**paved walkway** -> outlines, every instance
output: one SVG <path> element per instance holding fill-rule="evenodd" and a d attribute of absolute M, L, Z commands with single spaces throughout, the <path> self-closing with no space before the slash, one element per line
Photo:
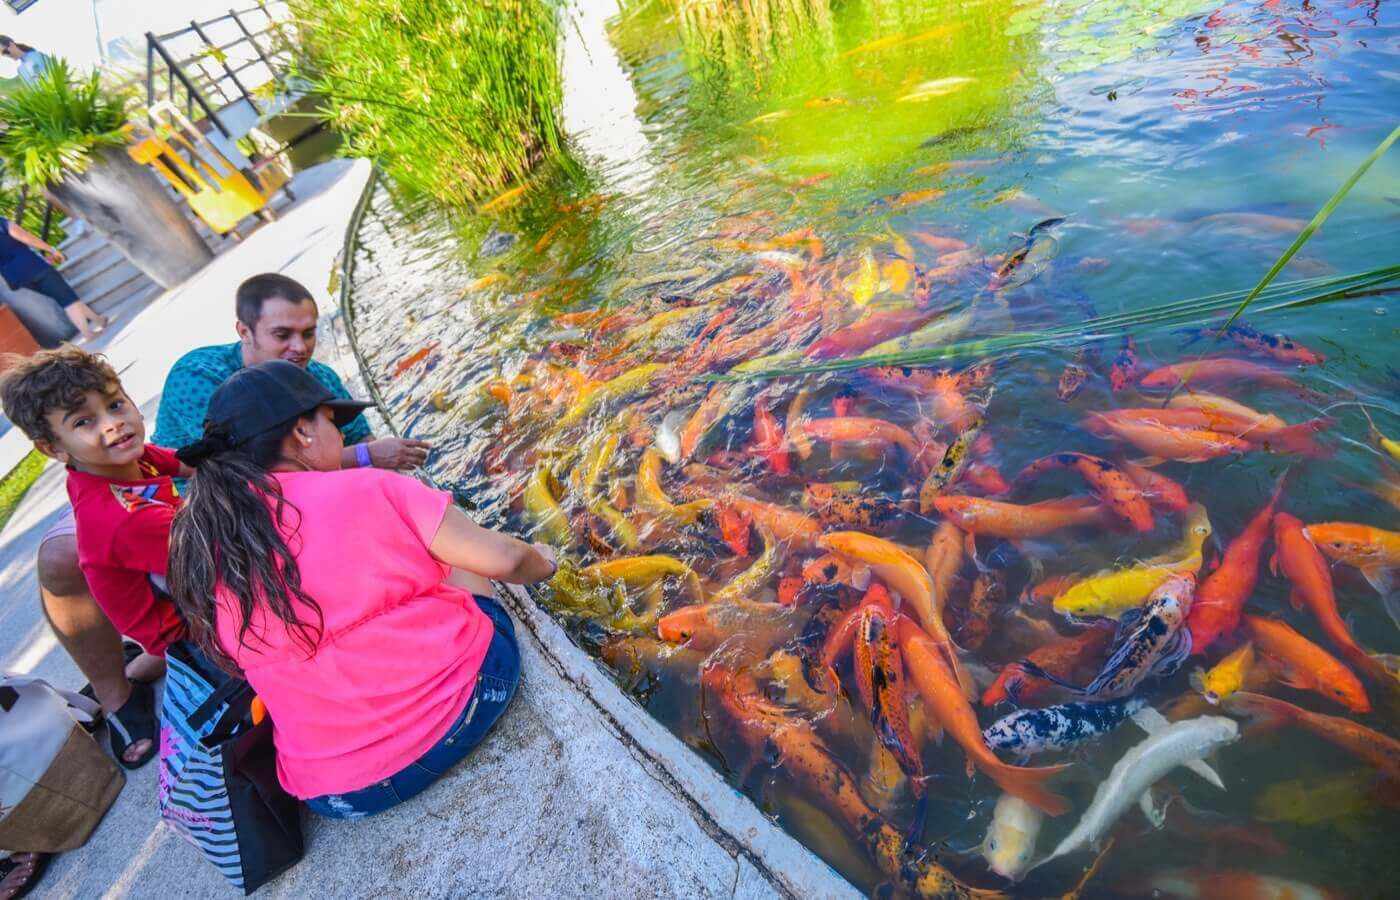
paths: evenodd
<path fill-rule="evenodd" d="M 474 756 L 418 799 L 358 824 L 307 820 L 307 859 L 260 893 L 270 897 L 417 896 L 685 897 L 856 896 L 851 887 L 767 820 L 634 704 L 527 599 L 512 596 L 507 602 L 520 625 L 524 681 L 514 708 Z M 152 422 L 165 373 L 185 349 L 233 339 L 232 291 L 241 279 L 260 271 L 281 270 L 309 286 L 329 313 L 328 283 L 347 222 L 368 175 L 368 164 L 338 161 L 305 173 L 295 187 L 301 200 L 276 223 L 258 231 L 187 284 L 168 292 L 122 324 L 104 348 Z M 155 805 L 156 763 L 132 774 L 120 799 L 86 847 L 57 858 L 37 895 L 52 897 L 231 897 L 237 895 L 175 833 L 159 825 Z M 57 644 L 39 612 L 32 562 L 39 539 L 66 503 L 61 469 L 50 466 L 0 535 L 0 668 L 39 674 L 62 686 L 77 687 L 83 680 Z M 318 353 L 337 366 L 334 316 L 322 316 L 328 332 Z"/>

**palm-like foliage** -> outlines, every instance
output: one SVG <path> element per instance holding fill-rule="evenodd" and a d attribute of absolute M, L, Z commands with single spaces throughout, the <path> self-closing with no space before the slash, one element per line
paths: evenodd
<path fill-rule="evenodd" d="M 103 148 L 120 146 L 125 143 L 126 105 L 131 96 L 104 86 L 96 73 L 85 76 L 76 75 L 64 60 L 58 59 L 46 68 L 34 83 L 19 88 L 0 101 L 0 160 L 9 171 L 37 190 L 61 180 L 70 173 L 82 173 L 91 165 L 95 152 Z"/>

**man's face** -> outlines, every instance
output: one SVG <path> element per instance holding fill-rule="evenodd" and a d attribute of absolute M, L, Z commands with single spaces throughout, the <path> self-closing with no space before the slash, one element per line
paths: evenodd
<path fill-rule="evenodd" d="M 294 302 L 279 298 L 271 298 L 263 303 L 260 317 L 252 330 L 241 321 L 236 326 L 242 342 L 246 365 L 252 365 L 278 359 L 286 360 L 304 368 L 309 364 L 315 350 L 318 309 L 313 299 Z"/>
<path fill-rule="evenodd" d="M 84 394 L 81 402 L 71 409 L 50 411 L 46 417 L 55 437 L 53 443 L 39 442 L 39 450 L 66 464 L 99 475 L 117 475 L 141 457 L 144 451 L 145 433 L 144 419 L 139 409 L 115 382 L 103 392 L 89 391 Z"/>

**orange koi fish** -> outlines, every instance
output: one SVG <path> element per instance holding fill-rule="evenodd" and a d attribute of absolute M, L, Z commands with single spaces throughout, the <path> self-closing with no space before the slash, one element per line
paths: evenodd
<path fill-rule="evenodd" d="M 1325 555 L 1334 561 L 1355 567 L 1381 596 L 1384 607 L 1396 625 L 1400 628 L 1400 593 L 1396 589 L 1395 571 L 1400 565 L 1400 533 L 1357 523 L 1331 522 L 1308 525 L 1305 530 L 1308 536 Z"/>
<path fill-rule="evenodd" d="M 1233 900 L 1342 900 L 1342 896 L 1331 889 L 1272 875 L 1240 869 L 1199 868 L 1195 869 L 1169 869 L 1132 882 L 1118 889 L 1131 896 L 1169 897 L 1178 900 L 1206 900 L 1210 898 L 1229 898 Z"/>
<path fill-rule="evenodd" d="M 420 362 L 424 361 L 439 345 L 439 341 L 433 341 L 414 352 L 403 357 L 393 368 L 392 375 L 396 377 L 404 373 Z"/>
<path fill-rule="evenodd" d="M 1241 454 L 1251 451 L 1252 444 L 1235 436 L 1209 430 L 1175 428 L 1151 422 L 1137 421 L 1116 415 L 1116 412 L 1092 412 L 1085 418 L 1085 425 L 1091 433 L 1104 437 L 1112 436 L 1124 441 L 1155 458 L 1196 463 L 1233 454 Z"/>
<path fill-rule="evenodd" d="M 705 435 L 728 412 L 733 392 L 731 385 L 715 384 L 680 432 L 680 460 L 685 461 L 691 459 Z"/>
<path fill-rule="evenodd" d="M 1234 632 L 1239 624 L 1244 605 L 1253 592 L 1258 580 L 1259 560 L 1282 488 L 1281 478 L 1269 502 L 1254 515 L 1244 529 L 1228 546 L 1218 567 L 1205 577 L 1198 589 L 1186 623 L 1191 634 L 1193 654 L 1202 654 L 1217 640 Z"/>
<path fill-rule="evenodd" d="M 964 750 L 968 757 L 970 768 L 975 765 L 1003 789 L 1050 815 L 1059 815 L 1068 810 L 1068 803 L 1060 796 L 1047 789 L 1043 783 L 1067 767 L 1022 768 L 1001 762 L 986 745 L 977 717 L 952 673 L 945 664 L 937 644 L 909 618 L 901 617 L 898 624 L 898 638 L 910 678 L 935 718 Z"/>
<path fill-rule="evenodd" d="M 743 557 L 748 555 L 751 538 L 753 520 L 751 516 L 731 505 L 720 505 L 716 516 L 722 540 L 729 549 L 737 556 Z"/>
<path fill-rule="evenodd" d="M 1273 367 L 1238 358 L 1222 357 L 1211 357 L 1160 367 L 1144 375 L 1138 382 L 1140 388 L 1147 390 L 1162 390 L 1172 388 L 1184 383 L 1195 385 L 1208 385 L 1246 381 L 1292 389 L 1298 388 L 1297 382 L 1285 373 Z"/>
<path fill-rule="evenodd" d="M 1335 419 L 1321 417 L 1294 425 L 1288 425 L 1276 416 L 1267 416 L 1248 410 L 1248 415 L 1225 410 L 1213 404 L 1209 406 L 1190 404 L 1196 397 L 1173 397 L 1168 409 L 1126 409 L 1114 411 L 1113 415 L 1140 422 L 1158 424 L 1181 429 L 1204 429 L 1238 437 L 1261 449 L 1281 453 L 1293 453 L 1316 457 L 1327 456 L 1328 452 L 1316 443 L 1316 435 L 1335 424 Z"/>
<path fill-rule="evenodd" d="M 928 371 L 907 367 L 878 367 L 862 370 L 862 375 L 886 387 L 915 395 L 927 400 L 935 421 L 957 432 L 966 431 L 979 415 L 978 409 L 965 395 L 967 391 L 986 385 L 991 373 L 991 365 L 981 365 L 956 373 L 946 370 Z"/>
<path fill-rule="evenodd" d="M 1154 526 L 1154 518 L 1149 504 L 1137 484 L 1123 472 L 1101 458 L 1077 452 L 1062 452 L 1046 456 L 1030 464 L 1014 479 L 1014 483 L 1024 483 L 1049 470 L 1060 468 L 1073 470 L 1082 476 L 1095 494 L 1109 509 L 1139 532 L 1151 531 Z"/>
<path fill-rule="evenodd" d="M 1196 329 L 1187 329 L 1188 340 L 1182 344 L 1186 346 L 1203 337 L 1217 338 L 1222 336 L 1255 355 L 1267 357 L 1277 362 L 1296 365 L 1316 365 L 1325 361 L 1325 356 L 1283 335 L 1273 335 L 1261 332 L 1242 322 L 1237 322 L 1230 325 L 1223 334 L 1216 327 L 1206 326 Z"/>
<path fill-rule="evenodd" d="M 937 497 L 933 503 L 939 514 L 950 520 L 961 530 L 982 536 L 1022 539 L 1039 537 L 1064 528 L 1088 525 L 1105 525 L 1115 520 L 1114 514 L 1092 498 L 1076 497 L 1049 500 L 1023 505 L 961 495 Z"/>
<path fill-rule="evenodd" d="M 844 558 L 834 554 L 824 554 L 808 561 L 801 570 L 801 581 L 805 584 L 820 586 L 835 585 L 844 585 L 863 591 L 870 587 L 872 574 L 868 566 L 862 564 L 854 565 Z"/>
<path fill-rule="evenodd" d="M 817 541 L 821 536 L 821 529 L 817 522 L 798 511 L 774 504 L 734 495 L 719 495 L 715 498 L 721 509 L 732 509 L 748 517 L 757 525 L 769 529 L 778 541 L 796 550 L 809 550 L 816 546 Z"/>
<path fill-rule="evenodd" d="M 961 477 L 961 482 L 983 494 L 993 496 L 1003 494 L 1010 490 L 1010 485 L 995 466 L 986 462 L 970 462 L 964 470 Z"/>
<path fill-rule="evenodd" d="M 1274 533 L 1275 553 L 1269 567 L 1275 574 L 1282 572 L 1293 586 L 1290 601 L 1296 610 L 1306 608 L 1311 612 L 1330 641 L 1356 669 L 1371 678 L 1384 684 L 1391 680 L 1384 666 L 1359 645 L 1338 613 L 1329 565 L 1303 528 L 1302 522 L 1292 515 L 1281 513 L 1274 516 Z"/>
<path fill-rule="evenodd" d="M 668 643 L 683 643 L 692 650 L 707 652 L 732 639 L 765 654 L 774 646 L 796 637 L 810 615 L 797 608 L 766 602 L 737 600 L 696 604 L 679 608 L 661 617 L 657 623 L 657 636 Z"/>
<path fill-rule="evenodd" d="M 969 245 L 965 242 L 955 238 L 940 235 L 924 231 L 914 232 L 914 237 L 926 246 L 939 253 L 948 253 L 968 250 Z"/>
<path fill-rule="evenodd" d="M 893 600 L 885 587 L 877 581 L 871 583 L 864 596 L 829 627 L 821 649 L 820 660 L 827 688 L 833 692 L 839 690 L 839 682 L 834 667 L 853 647 L 863 612 L 867 607 L 876 606 L 893 613 Z"/>
<path fill-rule="evenodd" d="M 1154 509 L 1165 512 L 1184 512 L 1190 505 L 1190 501 L 1184 489 L 1178 482 L 1150 468 L 1124 460 L 1118 462 L 1118 467 L 1138 486 L 1143 496 Z"/>
<path fill-rule="evenodd" d="M 1228 711 L 1252 715 L 1268 726 L 1295 725 L 1343 749 L 1369 764 L 1388 780 L 1400 784 L 1400 741 L 1345 718 L 1311 712 L 1276 698 L 1240 690 L 1223 703 Z"/>
<path fill-rule="evenodd" d="M 921 446 L 906 429 L 884 420 L 872 418 L 852 417 L 821 418 L 809 419 L 800 423 L 801 430 L 810 438 L 833 442 L 880 446 L 897 445 L 906 451 L 911 458 L 918 458 Z"/>
<path fill-rule="evenodd" d="M 1371 704 L 1361 683 L 1350 669 L 1280 620 L 1246 614 L 1243 624 L 1257 650 L 1277 664 L 1281 681 L 1300 690 L 1312 691 L 1337 702 L 1354 712 L 1363 713 L 1371 711 Z"/>
<path fill-rule="evenodd" d="M 782 430 L 767 404 L 766 391 L 755 398 L 753 428 L 754 440 L 751 446 L 752 451 L 763 458 L 775 474 L 786 475 L 791 472 L 791 465 L 785 439 Z"/>
<path fill-rule="evenodd" d="M 910 780 L 911 791 L 917 799 L 923 797 L 925 791 L 921 749 L 916 745 L 909 723 L 909 702 L 906 694 L 904 669 L 892 629 L 895 617 L 893 613 L 877 605 L 867 605 L 862 610 L 855 637 L 854 654 L 857 686 L 880 744 L 887 749 Z"/>
<path fill-rule="evenodd" d="M 1116 624 L 1108 620 L 1101 620 L 1078 634 L 1043 645 L 1027 655 L 1026 659 L 1039 669 L 1064 680 L 1068 680 L 1089 670 L 1096 670 L 1116 631 Z M 1031 675 L 1019 660 L 1005 666 L 980 699 L 983 706 L 992 707 L 1006 700 L 1023 707 L 1036 707 L 1055 700 L 1057 686 L 1050 681 Z"/>

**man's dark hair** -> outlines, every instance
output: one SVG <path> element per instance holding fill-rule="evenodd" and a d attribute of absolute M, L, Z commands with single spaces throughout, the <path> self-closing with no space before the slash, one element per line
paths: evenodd
<path fill-rule="evenodd" d="M 265 302 L 271 299 L 280 299 L 293 303 L 314 299 L 309 291 L 297 281 L 279 273 L 264 273 L 247 278 L 238 288 L 236 294 L 236 315 L 238 320 L 250 329 L 255 329 Z"/>
<path fill-rule="evenodd" d="M 52 442 L 57 438 L 45 417 L 53 411 L 68 411 L 79 406 L 88 392 L 108 393 L 113 387 L 122 388 L 117 374 L 104 357 L 69 345 L 57 349 L 40 351 L 29 356 L 8 353 L 0 363 L 4 371 L 0 378 L 0 400 L 5 414 L 30 440 Z"/>

